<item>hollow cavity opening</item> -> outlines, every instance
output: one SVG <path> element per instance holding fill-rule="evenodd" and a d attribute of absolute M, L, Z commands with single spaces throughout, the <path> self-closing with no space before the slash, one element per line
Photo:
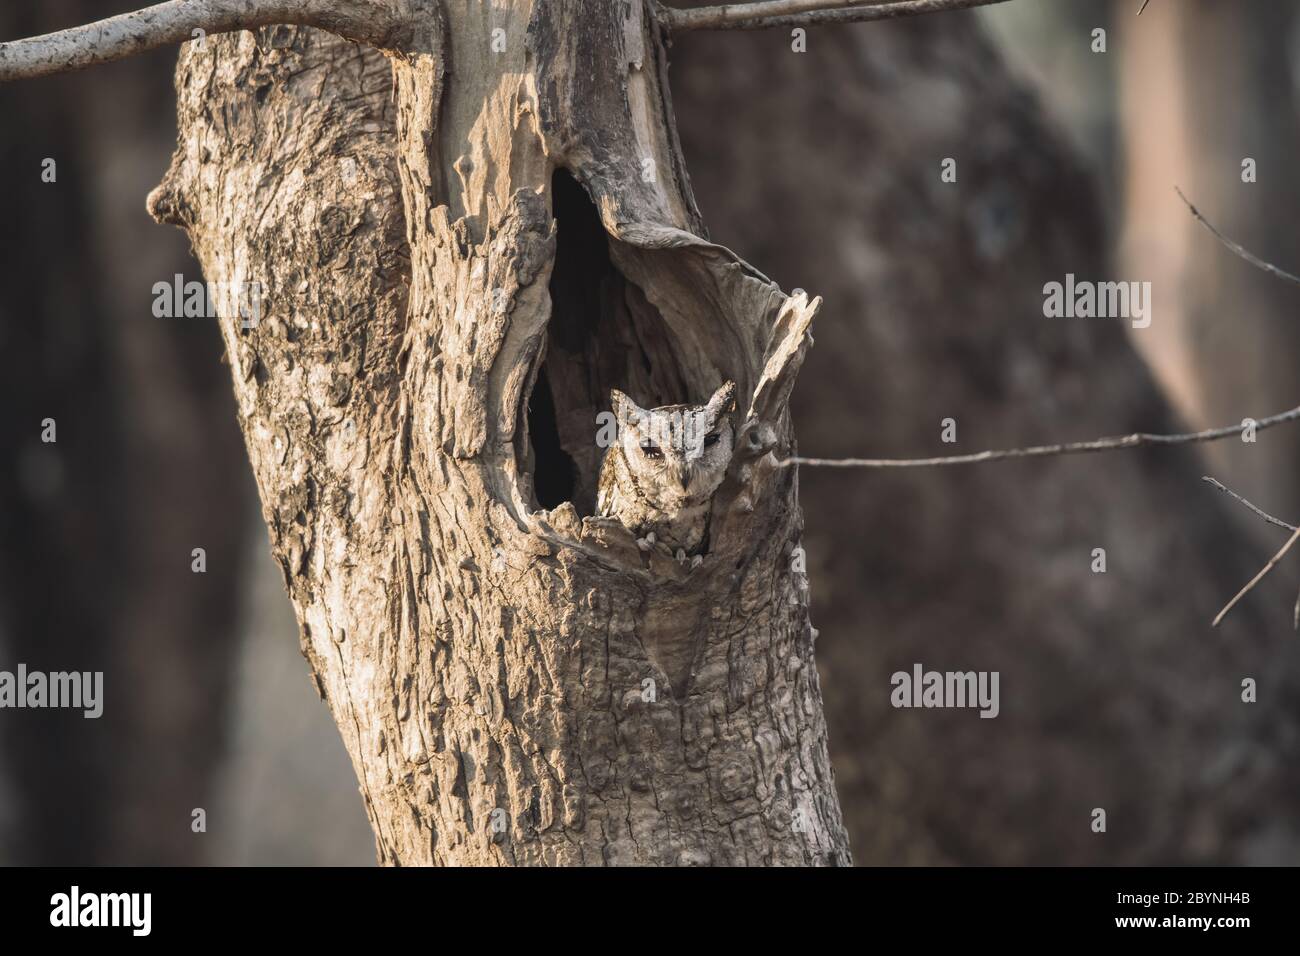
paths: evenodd
<path fill-rule="evenodd" d="M 636 285 L 626 279 L 612 261 L 611 241 L 585 188 L 565 169 L 555 171 L 551 185 L 551 211 L 556 223 L 557 246 L 549 286 L 551 309 L 543 352 L 527 404 L 525 471 L 531 473 L 533 506 L 551 509 L 570 500 L 580 516 L 594 514 L 599 469 L 606 449 L 598 445 L 603 413 L 611 410 L 610 389 L 618 388 L 646 407 L 696 400 L 682 371 L 699 363 L 684 363 L 678 345 L 664 318 Z"/>
<path fill-rule="evenodd" d="M 536 504 L 545 509 L 552 509 L 573 498 L 576 471 L 573 459 L 564 448 L 560 440 L 554 401 L 544 365 L 539 371 L 529 402 L 528 431 L 532 443 L 533 481 Z"/>

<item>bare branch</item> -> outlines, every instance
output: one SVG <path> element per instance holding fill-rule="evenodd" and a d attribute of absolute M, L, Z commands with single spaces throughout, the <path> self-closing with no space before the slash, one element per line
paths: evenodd
<path fill-rule="evenodd" d="M 0 82 L 80 70 L 193 39 L 196 29 L 211 35 L 281 23 L 317 27 L 356 41 L 385 49 L 399 47 L 411 24 L 401 13 L 400 4 L 387 0 L 170 0 L 165 3 L 47 35 L 0 44 Z"/>
<path fill-rule="evenodd" d="M 1257 585 L 1277 564 L 1288 552 L 1300 537 L 1300 528 L 1298 528 L 1283 546 L 1270 560 L 1260 572 L 1244 587 L 1237 594 L 1219 613 L 1213 621 L 1212 626 L 1217 627 L 1223 619 L 1239 601 Z"/>
<path fill-rule="evenodd" d="M 1150 1 L 1151 0 L 1144 0 L 1137 14 L 1140 16 L 1145 10 Z"/>
<path fill-rule="evenodd" d="M 1089 453 L 1155 445 L 1177 445 L 1210 441 L 1240 435 L 1243 425 L 1233 425 L 1191 433 L 1163 434 L 1136 433 L 1120 437 L 1110 437 L 1089 441 L 1001 450 L 994 450 L 965 455 L 918 459 L 873 459 L 855 458 L 837 459 L 794 457 L 780 460 L 781 466 L 800 465 L 849 468 L 922 468 L 981 463 L 1012 459 L 1020 459 Z M 1254 430 L 1259 431 L 1276 425 L 1300 419 L 1300 406 L 1290 410 L 1256 421 Z"/>
<path fill-rule="evenodd" d="M 1207 482 L 1230 496 L 1256 514 L 1270 523 L 1290 531 L 1296 531 L 1296 526 L 1287 523 L 1269 514 L 1256 506 L 1212 477 L 1204 475 L 1202 480 Z"/>
<path fill-rule="evenodd" d="M 1273 516 L 1259 508 L 1212 477 L 1204 476 L 1203 480 L 1228 494 L 1256 514 L 1274 525 L 1293 531 L 1295 535 L 1268 564 L 1216 617 L 1213 623 L 1216 627 L 1236 603 L 1258 583 L 1292 546 L 1297 536 L 1300 536 L 1300 529 Z M 1300 632 L 1300 595 L 1298 595 L 1293 614 L 1293 628 Z"/>
<path fill-rule="evenodd" d="M 879 0 L 763 0 L 763 2 L 737 3 L 683 10 L 660 5 L 658 12 L 660 22 L 673 31 L 704 30 L 744 30 L 888 20 L 930 13 L 958 10 L 1001 3 L 1007 0 Z"/>
<path fill-rule="evenodd" d="M 1261 259 L 1239 244 L 1225 236 L 1200 213 L 1179 188 L 1175 187 L 1177 194 L 1188 207 L 1194 218 L 1208 230 L 1229 250 L 1247 262 L 1268 273 L 1291 283 L 1300 284 L 1300 277 L 1285 271 Z"/>

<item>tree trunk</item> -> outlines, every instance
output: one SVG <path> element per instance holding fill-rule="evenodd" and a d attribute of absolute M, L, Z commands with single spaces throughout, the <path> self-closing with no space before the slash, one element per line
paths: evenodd
<path fill-rule="evenodd" d="M 774 463 L 794 449 L 786 404 L 819 300 L 782 294 L 771 281 L 705 237 L 677 147 L 662 37 L 645 4 L 576 0 L 484 6 L 464 0 L 418 8 L 417 46 L 387 63 L 383 57 L 311 30 L 284 28 L 218 38 L 183 53 L 178 72 L 180 147 L 150 209 L 187 229 L 210 283 L 262 285 L 262 320 L 246 329 L 229 294 L 222 321 L 240 416 L 271 536 L 302 629 L 302 646 L 351 754 L 385 864 L 845 864 L 849 857 L 830 765 L 801 563 L 797 473 Z M 616 386 L 644 405 L 701 400 L 726 379 L 739 385 L 737 454 L 714 502 L 708 551 L 695 569 L 657 551 L 644 558 L 620 524 L 592 515 L 597 417 Z"/>

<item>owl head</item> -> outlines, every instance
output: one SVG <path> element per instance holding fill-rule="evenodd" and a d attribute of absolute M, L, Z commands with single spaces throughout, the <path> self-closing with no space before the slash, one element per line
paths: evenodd
<path fill-rule="evenodd" d="M 721 484 L 731 458 L 734 439 L 731 414 L 735 405 L 735 384 L 726 381 L 704 405 L 674 405 L 644 410 L 619 390 L 611 390 L 612 405 L 618 425 L 619 440 L 626 460 L 641 492 L 655 505 L 665 510 L 705 502 Z"/>

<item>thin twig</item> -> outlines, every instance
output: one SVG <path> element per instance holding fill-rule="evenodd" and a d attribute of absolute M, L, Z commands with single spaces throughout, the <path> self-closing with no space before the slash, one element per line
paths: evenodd
<path fill-rule="evenodd" d="M 74 71 L 191 40 L 195 30 L 216 34 L 279 24 L 314 26 L 359 42 L 385 49 L 398 46 L 411 24 L 402 18 L 399 5 L 388 0 L 171 0 L 150 7 L 51 34 L 0 44 L 0 82 Z"/>
<path fill-rule="evenodd" d="M 1261 259 L 1239 244 L 1224 235 L 1201 214 L 1198 210 L 1187 198 L 1179 188 L 1175 187 L 1177 194 L 1188 207 L 1195 219 L 1207 229 L 1228 249 L 1247 262 L 1268 273 L 1291 283 L 1300 284 L 1300 277 L 1281 269 L 1270 263 Z"/>
<path fill-rule="evenodd" d="M 1296 526 L 1283 521 L 1264 511 L 1218 481 L 1211 476 L 1203 476 L 1202 480 L 1209 483 L 1233 498 L 1260 517 L 1270 523 L 1290 531 L 1296 531 Z"/>
<path fill-rule="evenodd" d="M 1150 1 L 1151 0 L 1144 0 L 1137 14 L 1139 16 L 1143 13 Z"/>
<path fill-rule="evenodd" d="M 679 9 L 660 5 L 658 13 L 659 20 L 671 31 L 706 30 L 742 30 L 879 21 L 939 12 L 959 10 L 1001 3 L 1007 0 L 863 0 L 763 0 L 763 2 L 737 3 L 691 9 Z"/>
<path fill-rule="evenodd" d="M 1279 519 L 1256 506 L 1212 477 L 1204 476 L 1203 480 L 1231 496 L 1250 510 L 1270 523 L 1300 535 L 1300 529 Z M 1214 621 L 1215 627 L 1238 601 L 1262 579 L 1294 543 L 1294 536 L 1265 568 L 1221 611 Z M 1293 628 L 1300 632 L 1300 596 L 1298 594 L 1293 615 Z"/>
<path fill-rule="evenodd" d="M 1300 538 L 1300 528 L 1297 528 L 1288 540 L 1257 575 L 1221 610 L 1214 620 L 1212 626 L 1216 627 L 1236 604 L 1260 582 L 1277 564 Z"/>
<path fill-rule="evenodd" d="M 1279 268 L 1255 255 L 1236 242 L 1225 236 L 1199 212 L 1178 187 L 1175 187 L 1178 196 L 1187 205 L 1193 216 L 1203 226 L 1229 250 L 1250 264 L 1273 276 L 1300 285 L 1300 277 Z M 1272 523 L 1293 530 L 1293 535 L 1259 574 L 1236 595 L 1214 620 L 1213 625 L 1217 626 L 1235 604 L 1259 582 L 1280 560 L 1290 549 L 1300 535 L 1300 529 L 1279 520 L 1261 510 L 1213 479 L 1207 478 L 1211 482 L 1240 501 L 1253 511 Z M 1300 594 L 1298 594 L 1293 612 L 1293 628 L 1300 632 Z"/>
<path fill-rule="evenodd" d="M 1139 433 L 1080 442 L 989 451 L 964 455 L 915 459 L 876 459 L 854 458 L 836 459 L 797 457 L 786 458 L 777 463 L 783 466 L 804 465 L 820 467 L 865 468 L 906 468 L 935 467 L 981 463 L 1011 459 L 1021 459 L 1098 452 L 1152 445 L 1176 445 L 1210 441 L 1241 434 L 1243 425 L 1233 425 L 1198 432 L 1177 434 L 1159 434 Z M 1255 432 L 1280 424 L 1300 419 L 1300 406 L 1255 422 Z"/>

